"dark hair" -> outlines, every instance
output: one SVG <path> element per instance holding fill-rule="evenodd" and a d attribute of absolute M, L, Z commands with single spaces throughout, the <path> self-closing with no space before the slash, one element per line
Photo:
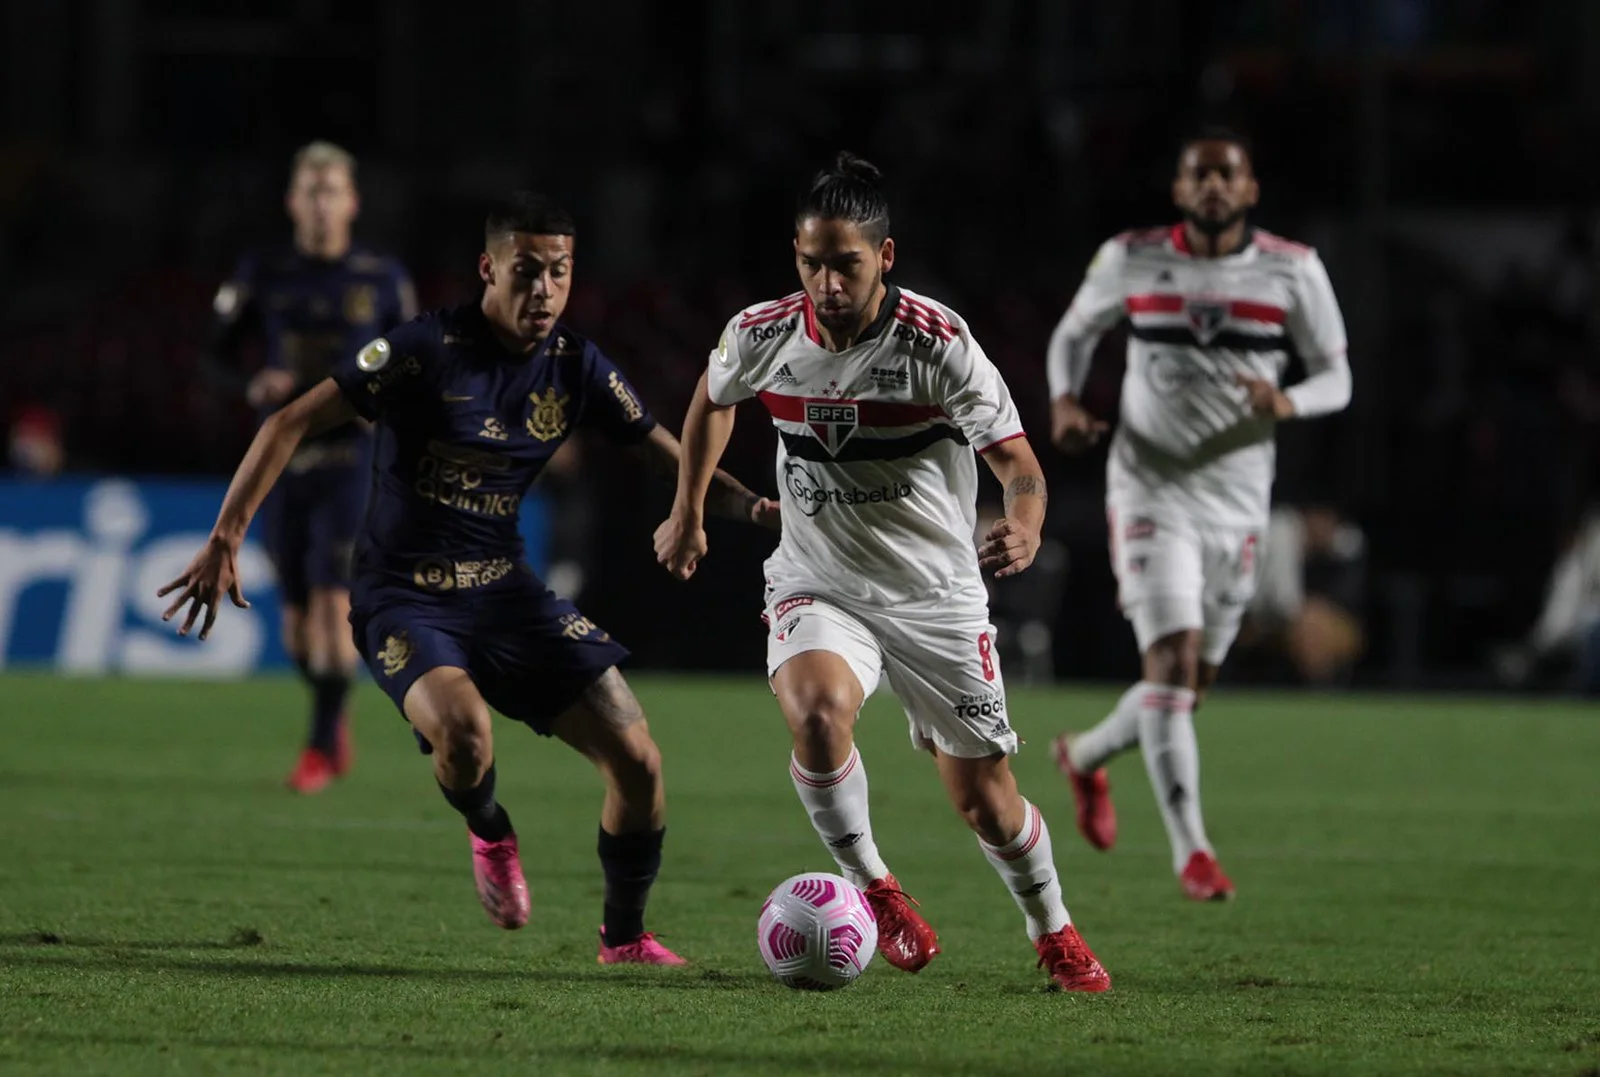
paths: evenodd
<path fill-rule="evenodd" d="M 1236 129 L 1221 125 L 1208 125 L 1194 129 L 1180 141 L 1178 148 L 1178 156 L 1180 160 L 1190 147 L 1201 142 L 1219 142 L 1237 145 L 1247 158 L 1254 162 L 1254 151 L 1250 139 Z"/>
<path fill-rule="evenodd" d="M 807 191 L 799 200 L 795 218 L 797 226 L 808 217 L 854 222 L 873 243 L 880 243 L 889 235 L 890 221 L 888 202 L 881 188 L 882 174 L 876 166 L 847 151 L 841 151 L 836 155 L 832 166 L 816 172 Z"/>
<path fill-rule="evenodd" d="M 511 232 L 519 232 L 538 235 L 576 235 L 573 217 L 543 193 L 519 189 L 491 207 L 485 219 L 485 240 L 491 242 L 498 236 Z"/>

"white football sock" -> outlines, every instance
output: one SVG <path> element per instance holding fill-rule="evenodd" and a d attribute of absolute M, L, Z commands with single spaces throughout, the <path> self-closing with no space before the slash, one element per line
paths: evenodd
<path fill-rule="evenodd" d="M 1171 844 L 1175 872 L 1180 872 L 1195 851 L 1212 851 L 1204 829 L 1200 801 L 1198 744 L 1191 717 L 1197 694 L 1189 689 L 1152 686 L 1142 694 L 1138 713 L 1141 744 L 1147 770 Z"/>
<path fill-rule="evenodd" d="M 860 888 L 889 874 L 873 840 L 868 807 L 868 780 L 859 752 L 853 748 L 850 757 L 834 772 L 820 773 L 807 770 L 791 755 L 791 776 L 796 790 L 819 836 L 828 848 L 841 872 L 852 883 Z"/>
<path fill-rule="evenodd" d="M 1048 829 L 1037 807 L 1024 800 L 1024 823 L 1018 835 L 1006 845 L 996 847 L 979 840 L 980 847 L 1011 893 L 1025 917 L 1028 936 L 1033 940 L 1061 929 L 1071 923 L 1054 863 L 1052 845 Z"/>
<path fill-rule="evenodd" d="M 1072 739 L 1069 752 L 1073 768 L 1080 774 L 1087 774 L 1103 766 L 1117 755 L 1138 745 L 1140 741 L 1138 717 L 1140 700 L 1145 692 L 1158 686 L 1141 681 L 1124 693 L 1110 713 L 1095 726 Z"/>

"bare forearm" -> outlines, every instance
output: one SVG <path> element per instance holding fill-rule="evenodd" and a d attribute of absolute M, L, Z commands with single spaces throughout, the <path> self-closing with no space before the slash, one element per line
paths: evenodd
<path fill-rule="evenodd" d="M 703 516 L 713 478 L 719 473 L 716 466 L 725 450 L 733 430 L 734 414 L 732 408 L 719 408 L 710 400 L 703 376 L 689 407 L 683 431 L 675 509 L 695 519 Z"/>
<path fill-rule="evenodd" d="M 212 534 L 236 546 L 242 540 L 255 513 L 282 472 L 306 433 L 307 425 L 304 420 L 296 421 L 285 412 L 278 412 L 267 419 L 258 431 L 231 481 Z"/>
<path fill-rule="evenodd" d="M 1048 498 L 1047 486 L 1042 472 L 1024 472 L 1007 479 L 1004 488 L 1004 515 L 1036 533 L 1042 530 Z"/>
<path fill-rule="evenodd" d="M 725 471 L 719 468 L 714 473 L 705 500 L 706 511 L 715 516 L 745 522 L 751 522 L 754 507 L 760 500 L 759 496 L 745 487 Z"/>
<path fill-rule="evenodd" d="M 326 379 L 286 407 L 270 416 L 262 425 L 232 479 L 212 535 L 235 544 L 241 541 L 254 515 L 305 436 L 334 428 L 356 417 L 356 412 L 344 399 L 332 379 Z"/>

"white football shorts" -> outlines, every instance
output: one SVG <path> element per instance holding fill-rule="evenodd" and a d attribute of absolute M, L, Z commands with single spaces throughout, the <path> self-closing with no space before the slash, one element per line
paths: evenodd
<path fill-rule="evenodd" d="M 806 651 L 823 650 L 840 655 L 857 675 L 865 698 L 873 693 L 884 675 L 905 710 L 913 745 L 956 757 L 977 758 L 1017 752 L 1018 738 L 1009 723 L 994 628 L 983 609 L 966 615 L 948 613 L 909 615 L 904 612 L 848 609 L 816 594 L 790 593 L 770 598 L 764 617 L 768 625 L 768 679 L 789 659 Z"/>
<path fill-rule="evenodd" d="M 1255 591 L 1259 529 L 1210 526 L 1169 509 L 1145 510 L 1136 505 L 1120 504 L 1108 509 L 1111 560 L 1118 585 L 1120 606 L 1133 627 L 1141 653 L 1159 639 L 1184 630 L 1200 630 L 1203 634 L 1201 660 L 1210 665 L 1221 665 L 1238 633 L 1242 617 Z"/>

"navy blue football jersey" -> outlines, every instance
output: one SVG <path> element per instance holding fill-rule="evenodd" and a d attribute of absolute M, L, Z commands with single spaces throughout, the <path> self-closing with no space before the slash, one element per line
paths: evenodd
<path fill-rule="evenodd" d="M 396 259 L 355 247 L 342 258 L 330 261 L 314 258 L 287 247 L 243 258 L 215 297 L 217 351 L 232 352 L 245 335 L 256 332 L 264 343 L 266 365 L 291 372 L 296 377 L 296 396 L 329 375 L 337 362 L 348 357 L 373 338 L 416 316 L 414 289 L 404 269 Z M 323 439 L 356 436 L 360 429 L 353 425 L 326 434 Z"/>
<path fill-rule="evenodd" d="M 376 424 L 376 450 L 367 513 L 356 555 L 358 574 L 406 580 L 431 591 L 473 587 L 493 582 L 477 575 L 502 572 L 523 557 L 518 522 L 521 500 L 552 456 L 575 430 L 589 426 L 621 444 L 639 443 L 656 425 L 631 384 L 594 344 L 560 323 L 533 354 L 512 353 L 497 341 L 477 303 L 424 315 L 372 341 L 335 367 L 332 376 L 356 411 Z M 483 566 L 481 574 L 462 569 L 463 564 Z"/>

